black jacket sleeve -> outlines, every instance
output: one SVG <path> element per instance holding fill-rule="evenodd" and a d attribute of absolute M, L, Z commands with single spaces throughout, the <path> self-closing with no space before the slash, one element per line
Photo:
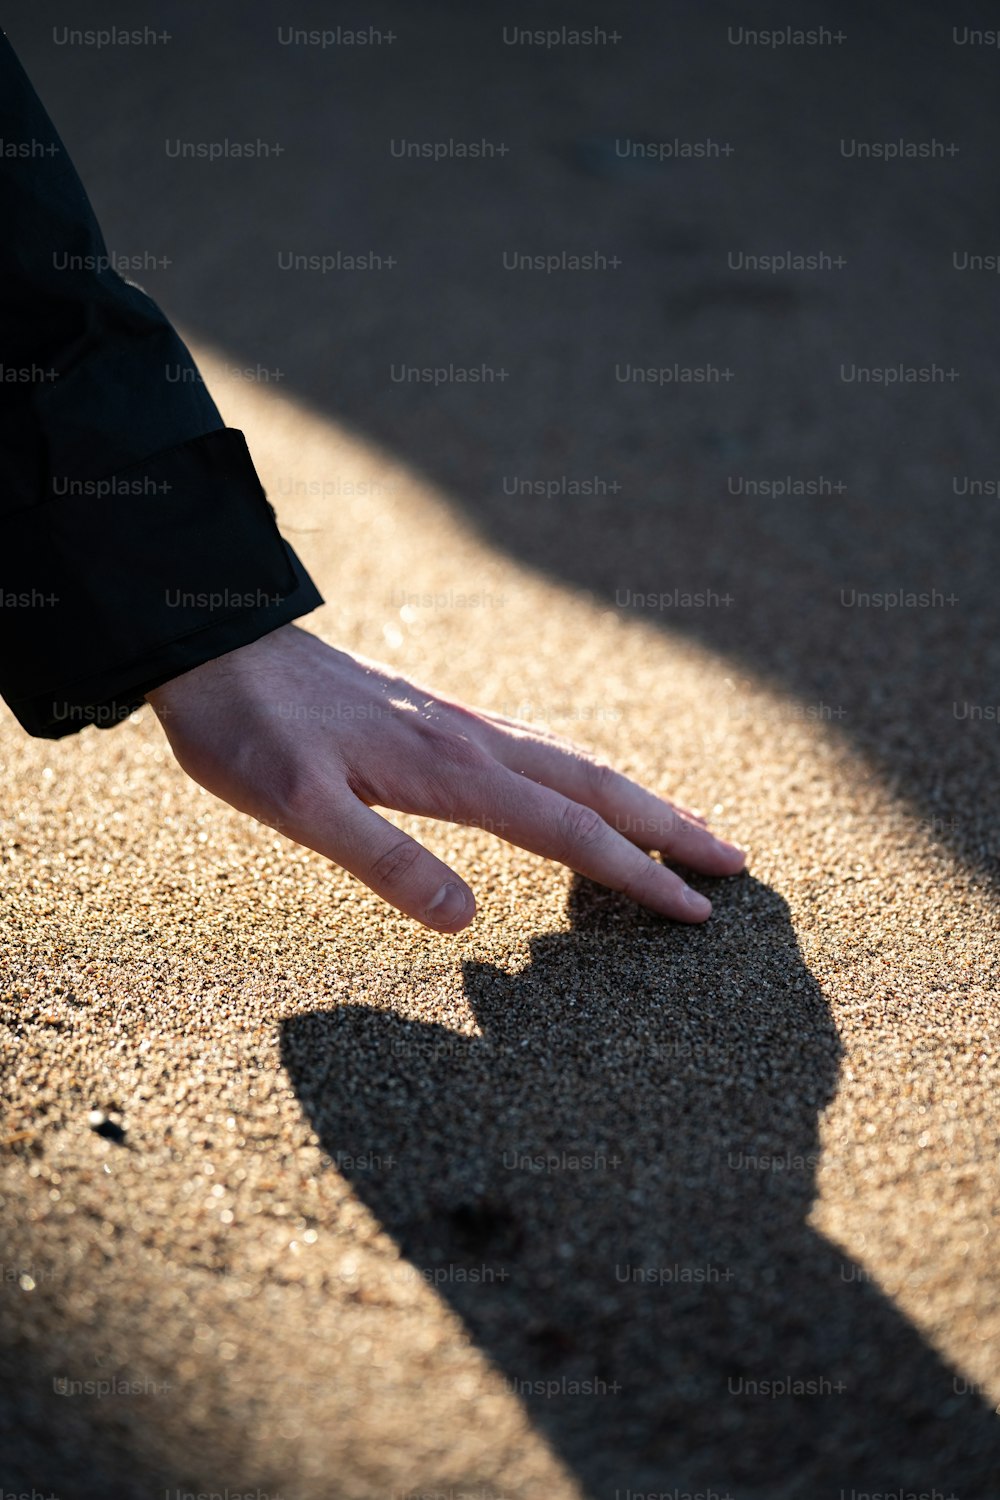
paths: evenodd
<path fill-rule="evenodd" d="M 181 673 L 247 643 L 317 607 L 323 600 L 279 531 L 240 431 L 226 428 L 186 347 L 152 299 L 113 270 L 89 200 L 53 126 L 5 37 L 0 37 L 0 692 L 29 734 L 56 739 L 92 723 L 104 728 L 120 721 L 142 703 L 144 693 Z"/>

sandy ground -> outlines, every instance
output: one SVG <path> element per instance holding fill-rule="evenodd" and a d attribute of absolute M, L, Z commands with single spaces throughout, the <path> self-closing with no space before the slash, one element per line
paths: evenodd
<path fill-rule="evenodd" d="M 230 424 L 242 427 L 284 525 L 329 601 L 308 626 L 469 701 L 551 723 L 751 846 L 749 875 L 703 885 L 717 906 L 705 929 L 677 928 L 484 833 L 403 819 L 477 889 L 477 922 L 457 940 L 422 932 L 336 869 L 203 794 L 174 766 L 152 714 L 55 744 L 29 740 L 2 715 L 3 1056 L 0 1491 L 131 1499 L 181 1490 L 280 1497 L 619 1500 L 638 1493 L 788 1500 L 918 1492 L 976 1500 L 1000 1494 L 1000 1318 L 995 1245 L 1000 1034 L 997 1012 L 997 720 L 954 710 L 997 701 L 996 495 L 961 496 L 954 475 L 996 476 L 992 284 L 951 269 L 951 250 L 997 251 L 992 147 L 972 106 L 1000 63 L 950 42 L 951 17 L 917 8 L 902 32 L 844 11 L 850 47 L 780 57 L 722 43 L 733 14 L 615 12 L 626 41 L 601 55 L 498 47 L 503 15 L 442 4 L 380 13 L 402 39 L 368 51 L 275 48 L 275 23 L 331 24 L 316 5 L 291 18 L 256 5 L 64 14 L 15 6 L 6 23 L 85 176 L 116 252 L 169 255 L 173 266 L 139 277 L 183 326 Z M 607 143 L 620 134 L 735 140 L 731 162 L 623 166 Z M 386 138 L 446 139 L 460 128 L 512 146 L 492 164 L 387 161 Z M 602 279 L 502 273 L 505 249 L 616 251 L 625 264 Z M 52 24 L 145 24 L 176 33 L 169 46 L 118 51 L 53 45 Z M 282 139 L 281 160 L 208 164 L 166 159 L 163 137 L 212 138 Z M 960 140 L 956 157 L 914 164 L 837 160 L 839 137 Z M 837 382 L 840 363 L 957 365 L 961 380 L 894 392 Z M 843 274 L 756 276 L 726 269 L 734 249 L 842 253 Z M 615 362 L 732 366 L 732 383 L 665 390 L 615 381 Z M 393 252 L 391 273 L 279 273 L 277 253 Z M 390 362 L 505 366 L 510 378 L 489 386 L 394 383 Z M 955 593 L 953 606 L 848 609 L 842 591 L 895 588 Z M 749 499 L 728 480 L 788 475 L 843 483 L 843 491 Z M 504 482 L 596 476 L 617 491 L 510 496 Z M 728 606 L 638 608 L 635 596 L 676 589 L 732 595 Z"/>

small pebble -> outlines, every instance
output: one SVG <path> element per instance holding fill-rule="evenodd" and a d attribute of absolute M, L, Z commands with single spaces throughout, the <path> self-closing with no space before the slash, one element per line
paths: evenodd
<path fill-rule="evenodd" d="M 88 1125 L 96 1134 L 120 1144 L 125 1142 L 125 1131 L 122 1126 L 113 1121 L 103 1110 L 93 1109 L 88 1112 Z"/>

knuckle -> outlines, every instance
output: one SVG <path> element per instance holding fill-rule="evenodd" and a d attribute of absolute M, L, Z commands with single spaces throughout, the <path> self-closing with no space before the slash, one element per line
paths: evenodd
<path fill-rule="evenodd" d="M 317 810 L 329 800 L 330 788 L 325 779 L 316 773 L 315 769 L 296 761 L 268 765 L 267 776 L 271 802 L 282 820 L 289 826 L 304 826 L 315 820 Z M 246 780 L 251 783 L 261 781 L 261 770 L 259 762 Z"/>
<path fill-rule="evenodd" d="M 369 805 L 389 805 L 401 811 L 437 815 L 473 782 L 482 786 L 484 776 L 495 762 L 473 742 L 433 723 L 419 722 L 407 728 L 407 734 L 380 748 L 379 756 L 368 765 L 351 765 L 349 780 L 353 790 Z"/>
<path fill-rule="evenodd" d="M 560 813 L 561 833 L 566 842 L 575 847 L 591 848 L 603 843 L 607 833 L 607 825 L 595 810 L 584 805 L 570 803 Z"/>
<path fill-rule="evenodd" d="M 490 759 L 484 751 L 470 739 L 440 726 L 429 724 L 423 724 L 417 729 L 423 742 L 422 750 L 436 770 L 445 769 L 460 773 L 480 772 L 488 763 Z"/>
<path fill-rule="evenodd" d="M 419 860 L 423 852 L 419 845 L 407 837 L 402 837 L 399 841 L 394 843 L 376 859 L 372 867 L 372 878 L 383 888 L 396 888 L 402 883 Z"/>
<path fill-rule="evenodd" d="M 653 896 L 656 888 L 656 874 L 657 866 L 647 858 L 645 864 L 638 864 L 622 883 L 621 890 L 628 899 L 640 905 L 647 905 Z"/>
<path fill-rule="evenodd" d="M 585 784 L 591 795 L 600 798 L 608 797 L 615 789 L 619 779 L 619 773 L 610 765 L 605 762 L 588 758 L 583 761 L 584 775 Z"/>

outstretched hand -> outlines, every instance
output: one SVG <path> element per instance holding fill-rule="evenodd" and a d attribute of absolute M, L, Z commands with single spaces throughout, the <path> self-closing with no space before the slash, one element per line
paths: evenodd
<path fill-rule="evenodd" d="M 206 663 L 147 693 L 180 765 L 194 780 L 227 802 L 351 871 L 393 906 L 438 932 L 455 933 L 470 924 L 476 911 L 474 893 L 447 865 L 372 809 L 377 806 L 500 832 L 512 844 L 553 859 L 665 916 L 690 924 L 705 921 L 711 902 L 645 851 L 656 851 L 708 876 L 735 875 L 745 866 L 743 852 L 713 836 L 700 818 L 662 800 L 567 742 L 528 724 L 462 706 L 392 674 L 389 669 L 333 648 L 295 625 L 286 625 L 250 644 Z"/>

